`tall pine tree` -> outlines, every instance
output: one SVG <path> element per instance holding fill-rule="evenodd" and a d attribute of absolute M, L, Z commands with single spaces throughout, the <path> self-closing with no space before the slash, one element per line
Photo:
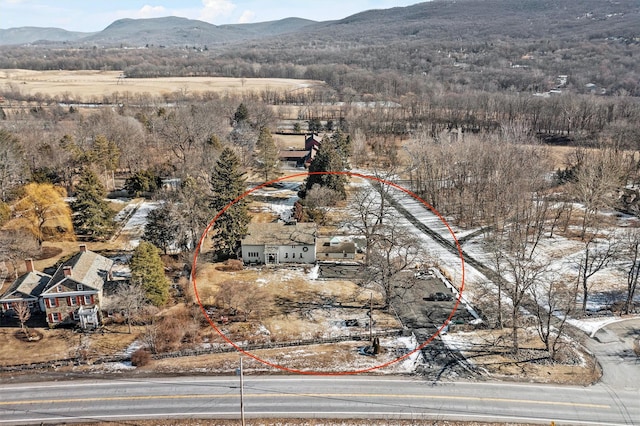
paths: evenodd
<path fill-rule="evenodd" d="M 211 174 L 210 183 L 213 196 L 211 207 L 216 211 L 216 215 L 226 207 L 229 206 L 225 212 L 217 219 L 213 226 L 214 232 L 213 238 L 215 250 L 218 256 L 225 258 L 236 256 L 241 239 L 246 232 L 247 226 L 250 220 L 246 199 L 240 199 L 230 206 L 228 205 L 246 192 L 246 182 L 244 174 L 240 169 L 240 161 L 231 148 L 227 147 L 222 152 Z"/>
<path fill-rule="evenodd" d="M 350 138 L 340 132 L 336 132 L 331 138 L 325 136 L 319 149 L 315 157 L 309 167 L 309 172 L 341 172 L 346 171 L 349 167 L 348 160 L 348 156 L 350 145 Z M 346 191 L 347 175 L 337 174 L 312 174 L 307 177 L 305 185 L 305 193 L 317 184 L 328 188 L 338 193 L 342 199 L 346 199 Z"/>
<path fill-rule="evenodd" d="M 147 299 L 156 306 L 162 306 L 169 300 L 169 282 L 164 273 L 164 265 L 161 258 L 159 249 L 149 242 L 141 241 L 134 251 L 130 261 L 131 279 L 134 285 L 141 285 L 145 292 Z"/>
<path fill-rule="evenodd" d="M 260 132 L 256 145 L 257 152 L 256 155 L 256 161 L 258 170 L 264 174 L 265 181 L 267 181 L 279 170 L 279 153 L 272 135 L 268 128 L 263 127 Z"/>
<path fill-rule="evenodd" d="M 71 207 L 74 213 L 73 218 L 73 224 L 77 234 L 87 236 L 95 239 L 99 239 L 109 236 L 113 229 L 113 220 L 115 213 L 104 198 L 106 195 L 106 191 L 102 183 L 96 174 L 90 170 L 86 170 L 83 174 L 76 188 L 76 195 L 75 200 L 71 203 Z"/>

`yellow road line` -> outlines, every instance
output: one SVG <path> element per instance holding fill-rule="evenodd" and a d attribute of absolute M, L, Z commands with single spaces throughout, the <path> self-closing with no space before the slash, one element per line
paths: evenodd
<path fill-rule="evenodd" d="M 294 397 L 301 398 L 380 398 L 438 400 L 456 400 L 486 402 L 496 402 L 517 404 L 564 406 L 609 409 L 609 405 L 601 404 L 579 403 L 556 401 L 550 401 L 519 399 L 480 397 L 434 395 L 418 395 L 412 394 L 408 395 L 388 394 L 294 394 L 266 394 L 244 394 L 244 398 L 290 398 Z M 0 401 L 0 406 L 24 405 L 33 404 L 54 404 L 115 401 L 169 399 L 214 399 L 237 398 L 235 394 L 219 395 L 221 394 L 209 395 L 197 394 L 199 395 L 159 395 L 125 396 L 81 398 L 34 400 Z"/>

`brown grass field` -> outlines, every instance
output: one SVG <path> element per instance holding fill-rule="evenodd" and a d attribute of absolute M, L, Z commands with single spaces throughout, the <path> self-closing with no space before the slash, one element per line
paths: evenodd
<path fill-rule="evenodd" d="M 60 97 L 68 95 L 75 100 L 81 100 L 86 102 L 101 101 L 104 96 L 111 96 L 117 92 L 124 101 L 127 96 L 145 94 L 156 96 L 177 92 L 187 93 L 202 92 L 235 93 L 262 91 L 268 89 L 278 91 L 286 91 L 306 88 L 323 84 L 322 82 L 310 80 L 263 78 L 194 77 L 178 77 L 131 79 L 121 78 L 121 71 L 92 71 L 88 70 L 76 71 L 36 71 L 16 69 L 2 69 L 0 73 L 0 87 L 6 90 L 16 90 L 25 95 L 34 95 L 39 93 L 45 96 Z"/>

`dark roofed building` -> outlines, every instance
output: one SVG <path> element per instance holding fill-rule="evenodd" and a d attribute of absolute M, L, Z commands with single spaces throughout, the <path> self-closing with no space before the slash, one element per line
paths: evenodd
<path fill-rule="evenodd" d="M 77 323 L 83 328 L 90 328 L 97 327 L 100 323 L 100 302 L 103 297 L 103 290 L 105 282 L 111 279 L 111 269 L 114 261 L 88 250 L 85 245 L 80 245 L 80 252 L 58 267 L 52 278 L 41 295 L 43 301 L 48 323 L 50 327 L 63 323 Z"/>
<path fill-rule="evenodd" d="M 49 275 L 34 269 L 33 259 L 28 259 L 25 261 L 27 272 L 16 279 L 0 299 L 0 310 L 5 314 L 13 314 L 13 303 L 27 302 L 32 311 L 43 310 L 38 302 L 40 295 L 51 278 Z"/>

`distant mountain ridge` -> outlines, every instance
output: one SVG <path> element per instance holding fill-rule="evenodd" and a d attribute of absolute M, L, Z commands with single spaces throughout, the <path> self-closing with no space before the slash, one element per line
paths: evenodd
<path fill-rule="evenodd" d="M 300 18 L 286 18 L 281 20 L 246 24 L 234 24 L 217 26 L 207 22 L 172 16 L 160 18 L 140 19 L 125 18 L 115 21 L 103 30 L 95 33 L 72 32 L 57 28 L 24 27 L 5 29 L 0 29 L 0 45 L 14 45 L 53 42 L 67 42 L 77 44 L 144 46 L 150 44 L 172 46 L 195 45 L 202 46 L 228 43 L 285 34 L 295 32 L 304 27 L 317 22 Z"/>
<path fill-rule="evenodd" d="M 0 45 L 50 42 L 110 46 L 142 47 L 146 45 L 165 46 L 220 46 L 248 42 L 252 45 L 272 48 L 276 45 L 289 48 L 304 45 L 371 45 L 418 40 L 429 42 L 436 40 L 464 40 L 470 42 L 493 40 L 504 41 L 511 39 L 611 39 L 640 40 L 640 0 L 434 0 L 409 6 L 364 11 L 339 20 L 319 22 L 300 18 L 287 18 L 275 21 L 248 24 L 214 25 L 201 21 L 176 17 L 145 19 L 122 19 L 114 22 L 103 30 L 95 33 L 77 33 L 59 29 L 26 27 L 0 30 Z"/>
<path fill-rule="evenodd" d="M 18 28 L 0 29 L 0 45 L 17 44 L 27 44 L 41 41 L 56 42 L 73 42 L 92 35 L 93 33 L 78 32 L 68 31 L 63 29 L 57 28 L 29 27 L 16 27 Z"/>

